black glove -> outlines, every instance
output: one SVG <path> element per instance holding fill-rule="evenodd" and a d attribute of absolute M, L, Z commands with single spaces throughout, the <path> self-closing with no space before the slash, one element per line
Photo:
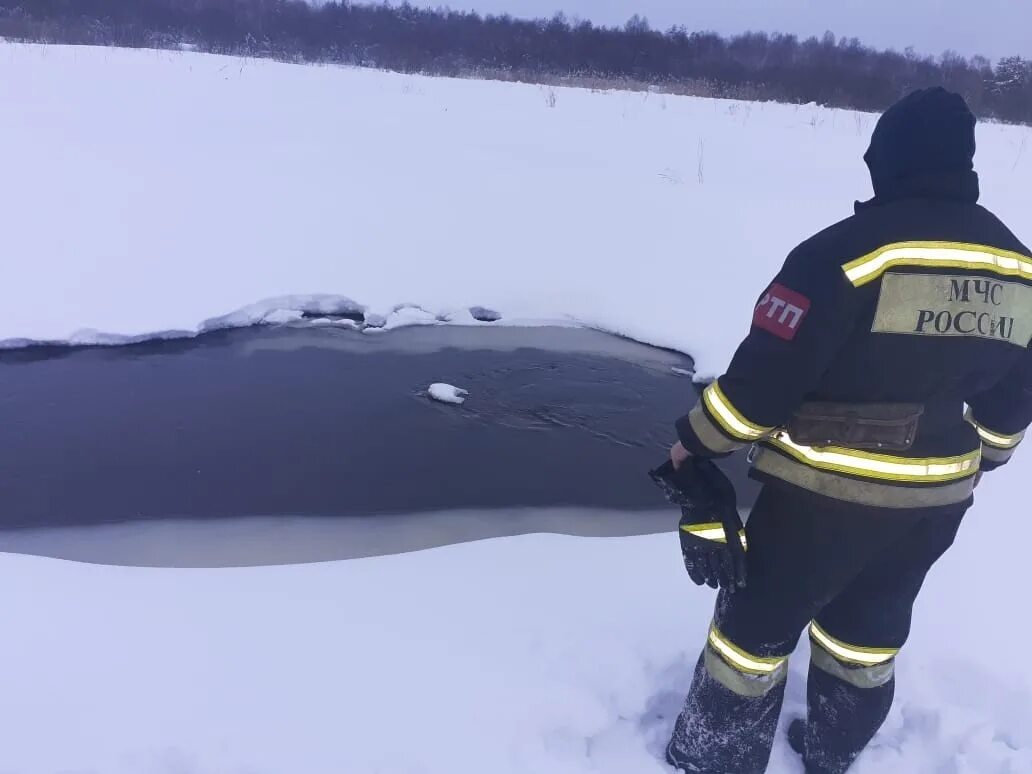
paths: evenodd
<path fill-rule="evenodd" d="M 710 459 L 692 457 L 676 470 L 670 461 L 649 473 L 652 478 L 665 492 L 669 501 L 681 508 L 682 512 L 679 528 L 681 547 L 686 568 L 693 582 L 713 588 L 721 587 L 733 592 L 738 588 L 745 588 L 747 579 L 746 560 L 747 547 L 744 526 L 737 510 L 737 498 L 732 483 Z"/>

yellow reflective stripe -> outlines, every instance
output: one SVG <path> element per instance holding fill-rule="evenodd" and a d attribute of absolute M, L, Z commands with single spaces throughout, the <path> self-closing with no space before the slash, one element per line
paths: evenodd
<path fill-rule="evenodd" d="M 899 652 L 899 648 L 871 648 L 849 645 L 832 637 L 815 622 L 810 625 L 810 636 L 823 648 L 840 660 L 863 666 L 873 666 L 883 664 L 894 658 Z"/>
<path fill-rule="evenodd" d="M 745 418 L 732 404 L 715 381 L 708 386 L 703 394 L 703 399 L 713 415 L 725 431 L 733 437 L 746 441 L 754 441 L 768 434 L 773 428 L 756 425 Z"/>
<path fill-rule="evenodd" d="M 703 407 L 701 400 L 692 409 L 689 414 L 689 424 L 691 429 L 695 434 L 699 442 L 715 454 L 731 453 L 745 446 L 746 442 L 730 439 L 727 433 L 720 428 Z"/>
<path fill-rule="evenodd" d="M 681 526 L 681 530 L 694 536 L 704 539 L 726 544 L 727 540 L 724 528 L 720 523 L 708 523 L 706 524 L 685 525 Z M 743 548 L 747 549 L 748 545 L 745 530 L 740 530 L 739 535 Z"/>
<path fill-rule="evenodd" d="M 800 461 L 820 469 L 887 480 L 926 483 L 950 481 L 970 476 L 978 471 L 982 450 L 977 450 L 966 455 L 942 458 L 908 458 L 870 453 L 838 447 L 824 447 L 820 449 L 796 444 L 785 431 L 779 431 L 770 438 L 768 442 Z"/>
<path fill-rule="evenodd" d="M 1024 438 L 1026 433 L 1025 431 L 1012 435 L 1008 435 L 995 432 L 981 424 L 975 419 L 972 408 L 968 407 L 964 417 L 976 430 L 982 442 L 992 447 L 1003 450 L 1012 450 L 1020 444 Z"/>
<path fill-rule="evenodd" d="M 981 245 L 947 242 L 906 242 L 890 244 L 842 266 L 847 277 L 854 286 L 858 287 L 878 279 L 887 269 L 897 266 L 928 266 L 990 271 L 997 274 L 1032 279 L 1032 257 L 1018 253 Z"/>
<path fill-rule="evenodd" d="M 726 538 L 723 526 L 718 523 L 707 523 L 709 524 L 687 525 L 681 527 L 682 530 L 700 538 L 722 542 L 726 542 Z"/>
<path fill-rule="evenodd" d="M 1012 449 L 1018 446 L 1025 436 L 1024 432 L 1009 436 L 992 432 L 972 419 L 971 421 L 982 441 L 987 444 L 1002 449 Z"/>
<path fill-rule="evenodd" d="M 770 658 L 755 656 L 744 651 L 736 646 L 723 636 L 714 624 L 710 628 L 709 641 L 710 645 L 730 664 L 740 671 L 752 674 L 768 675 L 778 670 L 788 657 Z"/>
<path fill-rule="evenodd" d="M 882 508 L 898 509 L 930 507 L 960 503 L 970 497 L 973 490 L 974 476 L 934 485 L 914 486 L 903 486 L 893 481 L 883 481 L 868 477 L 847 477 L 835 472 L 822 470 L 770 446 L 761 448 L 754 461 L 754 469 L 764 476 L 782 480 L 807 490 L 839 500 Z M 992 448 L 985 446 L 983 459 L 991 459 Z"/>

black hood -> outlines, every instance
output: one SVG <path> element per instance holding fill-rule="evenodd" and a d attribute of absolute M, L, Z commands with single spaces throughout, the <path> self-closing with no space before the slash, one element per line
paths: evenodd
<path fill-rule="evenodd" d="M 977 202 L 979 195 L 978 177 L 974 170 L 976 119 L 963 98 L 940 87 L 913 92 L 887 110 L 880 119 L 873 134 L 870 147 L 864 158 L 870 170 L 876 198 L 867 204 L 878 204 L 903 198 L 927 198 Z"/>

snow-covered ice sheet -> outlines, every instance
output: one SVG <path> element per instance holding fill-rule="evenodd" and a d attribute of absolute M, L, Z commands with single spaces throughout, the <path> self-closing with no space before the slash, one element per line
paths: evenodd
<path fill-rule="evenodd" d="M 0 556 L 0 585 L 4 590 L 3 686 L 4 770 L 28 774 L 68 771 L 113 774 L 525 774 L 667 772 L 657 759 L 705 636 L 712 595 L 691 585 L 683 571 L 674 534 L 638 538 L 600 539 L 536 536 L 493 540 L 399 556 L 308 565 L 225 570 L 155 570 L 105 567 L 10 555 Z M 1032 679 L 1022 667 L 1032 629 L 1025 614 L 1026 552 L 1032 528 L 1011 499 L 1022 492 L 1020 469 L 989 475 L 956 547 L 933 572 L 917 609 L 912 640 L 900 657 L 898 705 L 856 774 L 1026 774 L 1032 771 Z M 805 644 L 794 664 L 788 710 L 802 710 Z M 779 740 L 771 774 L 801 774 L 801 768 Z"/>
<path fill-rule="evenodd" d="M 574 321 L 685 351 L 697 358 L 701 374 L 718 372 L 749 325 L 751 305 L 790 248 L 810 233 L 850 213 L 852 202 L 871 190 L 861 158 L 875 118 L 848 111 L 635 93 L 558 89 L 530 85 L 430 78 L 348 68 L 303 66 L 178 52 L 0 44 L 0 147 L 7 148 L 0 192 L 5 273 L 0 289 L 0 340 L 34 339 L 116 343 L 124 336 L 195 333 L 214 317 L 240 324 L 293 320 L 313 293 L 345 296 L 386 322 L 399 303 L 412 302 L 394 322 L 473 321 L 469 307 L 488 306 L 509 321 L 538 319 Z M 1032 171 L 1032 132 L 1025 127 L 980 126 L 978 159 L 988 204 L 1019 228 L 1027 220 L 1027 181 Z"/>

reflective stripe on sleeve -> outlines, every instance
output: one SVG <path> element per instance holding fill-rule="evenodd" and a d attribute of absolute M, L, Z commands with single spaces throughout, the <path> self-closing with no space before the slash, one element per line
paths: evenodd
<path fill-rule="evenodd" d="M 688 415 L 689 424 L 696 437 L 701 444 L 715 454 L 724 454 L 736 451 L 744 447 L 746 442 L 729 438 L 727 432 L 718 427 L 710 417 L 703 405 L 703 400 L 700 400 Z"/>
<path fill-rule="evenodd" d="M 708 386 L 703 394 L 703 399 L 712 416 L 717 420 L 726 433 L 739 440 L 746 442 L 753 442 L 767 435 L 774 428 L 761 426 L 751 422 L 742 415 L 727 398 L 720 387 L 719 383 L 715 381 Z"/>
<path fill-rule="evenodd" d="M 918 483 L 937 483 L 956 480 L 974 475 L 978 471 L 981 451 L 977 450 L 965 455 L 942 458 L 909 458 L 878 454 L 831 446 L 818 449 L 795 443 L 786 431 L 778 431 L 767 442 L 800 461 L 819 469 L 885 480 Z"/>
<path fill-rule="evenodd" d="M 1019 445 L 1025 436 L 1024 432 L 1011 436 L 1006 436 L 992 432 L 977 423 L 974 423 L 980 437 L 983 442 L 992 446 L 1003 449 L 1012 449 Z"/>
<path fill-rule="evenodd" d="M 973 410 L 969 407 L 965 413 L 965 418 L 975 429 L 982 443 L 982 455 L 983 459 L 995 465 L 1001 465 L 1008 462 L 1025 437 L 1025 431 L 1012 435 L 1008 435 L 996 432 L 979 423 L 974 417 Z"/>
<path fill-rule="evenodd" d="M 708 640 L 711 647 L 734 668 L 747 674 L 766 675 L 774 673 L 787 661 L 787 657 L 761 657 L 750 654 L 735 645 L 722 634 L 714 623 L 711 627 Z"/>
<path fill-rule="evenodd" d="M 890 662 L 898 653 L 900 648 L 872 648 L 849 645 L 831 636 L 815 622 L 811 622 L 810 635 L 815 642 L 840 661 L 861 666 L 873 666 Z"/>
<path fill-rule="evenodd" d="M 982 450 L 982 456 L 985 461 L 999 465 L 1007 463 L 1014 455 L 1016 448 L 1006 449 L 999 449 L 993 446 L 986 444 Z"/>
<path fill-rule="evenodd" d="M 898 266 L 941 267 L 988 271 L 1002 275 L 1032 279 L 1032 257 L 1018 253 L 981 245 L 949 242 L 906 242 L 890 244 L 842 266 L 845 275 L 854 286 L 859 287 L 878 279 L 886 270 Z"/>
<path fill-rule="evenodd" d="M 1008 435 L 996 432 L 986 427 L 975 420 L 972 412 L 969 409 L 965 416 L 965 418 L 976 430 L 983 443 L 1001 449 L 1013 449 L 1021 443 L 1025 435 L 1025 431 L 1012 435 Z"/>

